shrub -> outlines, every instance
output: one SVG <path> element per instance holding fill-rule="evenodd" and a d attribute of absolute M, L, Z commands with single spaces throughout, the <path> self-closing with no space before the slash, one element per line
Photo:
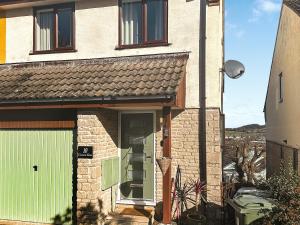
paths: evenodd
<path fill-rule="evenodd" d="M 263 185 L 270 191 L 272 196 L 275 200 L 275 207 L 271 210 L 264 210 L 265 215 L 264 218 L 264 225 L 300 225 L 300 193 L 296 190 L 299 186 L 300 182 L 300 178 L 295 172 L 290 164 L 285 168 L 281 162 L 280 172 L 270 177 Z"/>

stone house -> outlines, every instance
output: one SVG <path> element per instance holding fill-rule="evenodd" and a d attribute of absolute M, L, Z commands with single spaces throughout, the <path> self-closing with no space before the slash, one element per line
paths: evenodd
<path fill-rule="evenodd" d="M 223 78 L 223 1 L 208 1 L 206 15 L 206 83 L 201 83 L 199 60 L 201 53 L 199 49 L 200 0 L 69 0 L 2 0 L 0 4 L 0 101 L 0 224 L 48 224 L 57 215 L 63 215 L 68 208 L 72 212 L 73 222 L 91 224 L 100 223 L 101 216 L 122 207 L 125 215 L 129 207 L 151 209 L 160 201 L 170 203 L 171 181 L 178 164 L 181 168 L 183 180 L 196 179 L 206 171 L 209 202 L 221 206 L 221 184 L 222 178 L 221 151 L 223 139 L 224 116 L 222 112 Z M 163 156 L 172 159 L 171 165 L 164 176 L 155 162 Z M 205 90 L 205 96 L 200 97 L 201 90 Z M 206 104 L 200 107 L 205 98 Z"/>
<path fill-rule="evenodd" d="M 270 74 L 267 94 L 264 108 L 266 124 L 267 156 L 267 177 L 280 169 L 280 162 L 282 161 L 286 164 L 291 163 L 295 169 L 300 173 L 300 132 L 296 122 L 300 115 L 300 109 L 297 104 L 300 97 L 298 89 L 299 80 L 300 58 L 300 2 L 297 0 L 284 0 L 281 12 L 273 58 Z"/>

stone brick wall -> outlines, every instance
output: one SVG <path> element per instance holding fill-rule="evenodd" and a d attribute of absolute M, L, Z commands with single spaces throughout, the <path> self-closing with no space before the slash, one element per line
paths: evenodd
<path fill-rule="evenodd" d="M 199 109 L 186 109 L 185 111 L 175 110 L 172 111 L 171 133 L 172 139 L 172 177 L 175 177 L 176 169 L 178 165 L 180 166 L 182 175 L 182 183 L 190 178 L 199 178 Z M 162 148 L 160 144 L 162 139 L 161 122 L 161 111 L 157 111 L 156 118 L 157 116 L 156 135 L 156 156 L 159 157 L 162 155 Z M 156 190 L 156 197 L 157 201 L 161 201 L 162 197 L 162 174 L 158 166 L 156 166 L 156 181 L 157 185 Z"/>
<path fill-rule="evenodd" d="M 172 112 L 172 127 L 171 131 L 172 139 L 172 177 L 175 177 L 177 165 L 180 166 L 182 174 L 182 182 L 184 182 L 191 178 L 197 179 L 199 176 L 199 168 L 201 161 L 199 164 L 199 109 L 185 109 L 184 111 L 174 110 Z M 206 117 L 207 123 L 206 125 L 207 133 L 206 139 L 207 143 L 207 173 L 208 195 L 208 200 L 220 206 L 222 201 L 221 196 L 222 166 L 222 155 L 223 125 L 222 116 L 220 113 L 219 109 L 207 109 Z M 156 140 L 156 156 L 159 157 L 162 153 L 162 148 L 159 142 L 162 140 L 161 123 L 161 111 L 157 111 Z M 157 201 L 160 201 L 162 197 L 162 173 L 157 165 L 156 170 L 157 173 L 156 178 L 157 187 L 156 194 Z"/>
<path fill-rule="evenodd" d="M 111 189 L 101 191 L 101 160 L 107 158 L 113 157 L 118 155 L 118 138 L 118 115 L 117 111 L 109 110 L 100 110 L 98 111 L 79 111 L 77 124 L 78 128 L 78 146 L 93 146 L 94 155 L 93 159 L 78 159 L 77 180 L 77 214 L 78 222 L 93 224 L 95 223 L 99 214 L 111 211 Z"/>
<path fill-rule="evenodd" d="M 208 191 L 207 196 L 209 202 L 212 202 L 217 205 L 221 205 L 222 201 L 221 185 L 222 179 L 222 151 L 223 133 L 222 135 L 223 129 L 223 124 L 222 117 L 220 113 L 219 109 L 206 109 L 206 141 L 207 163 L 207 187 Z"/>

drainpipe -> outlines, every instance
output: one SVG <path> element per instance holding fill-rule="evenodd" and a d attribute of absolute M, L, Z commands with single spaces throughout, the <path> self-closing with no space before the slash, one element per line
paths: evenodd
<path fill-rule="evenodd" d="M 206 162 L 206 9 L 207 3 L 206 5 L 206 0 L 200 0 L 200 16 L 199 39 L 199 102 L 200 109 L 199 116 L 199 141 L 200 147 L 199 159 L 200 167 L 199 165 L 200 173 L 200 177 L 201 181 L 207 181 Z"/>

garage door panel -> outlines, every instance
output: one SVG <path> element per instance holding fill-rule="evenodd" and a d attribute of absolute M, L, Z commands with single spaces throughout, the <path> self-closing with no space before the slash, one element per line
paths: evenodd
<path fill-rule="evenodd" d="M 36 222 L 51 222 L 51 220 L 56 214 L 60 214 L 64 212 L 67 207 L 72 208 L 72 178 L 73 130 L 0 130 L 0 157 L 1 162 L 0 169 L 0 177 L 1 181 L 0 188 L 0 219 L 18 220 Z M 33 166 L 37 166 L 37 171 L 34 170 Z"/>
<path fill-rule="evenodd" d="M 25 201 L 25 199 L 32 199 L 32 192 L 34 185 L 34 177 L 27 165 L 30 165 L 30 160 L 34 160 L 35 155 L 33 154 L 32 150 L 29 146 L 25 145 L 22 146 L 22 141 L 25 140 L 23 135 L 20 133 L 4 132 L 0 132 L 1 148 L 1 167 L 0 165 L 2 180 L 1 178 L 0 193 L 1 198 L 0 202 L 1 208 L 0 212 L 1 218 L 7 219 L 16 218 L 20 218 L 23 210 L 24 212 L 26 208 L 30 208 L 25 204 L 28 203 L 28 205 L 30 201 Z M 18 151 L 19 147 L 23 149 L 23 151 Z"/>
<path fill-rule="evenodd" d="M 51 211 L 50 215 L 54 216 L 55 215 L 64 213 L 66 208 L 71 207 L 72 201 L 72 170 L 68 169 L 72 167 L 72 151 L 64 151 L 67 146 L 70 150 L 72 147 L 72 136 L 67 133 L 48 133 L 39 139 L 42 140 L 41 144 L 46 143 L 47 141 L 51 143 L 51 145 L 43 145 L 43 151 L 39 151 L 40 156 L 39 157 L 39 181 L 38 179 L 40 190 L 38 193 L 38 198 L 40 210 L 41 211 L 39 220 L 46 220 L 49 214 L 48 210 L 52 210 Z M 47 201 L 49 204 L 42 204 Z M 68 146 L 65 145 L 69 142 Z M 52 207 L 49 207 L 50 204 Z"/>

